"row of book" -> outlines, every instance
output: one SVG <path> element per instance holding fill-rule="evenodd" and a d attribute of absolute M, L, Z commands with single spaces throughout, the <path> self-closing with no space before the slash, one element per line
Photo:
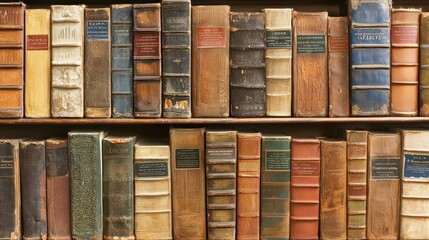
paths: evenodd
<path fill-rule="evenodd" d="M 33 238 L 52 239 L 142 239 L 285 239 L 396 239 L 429 239 L 429 192 L 429 130 L 394 130 L 386 132 L 375 132 L 363 130 L 342 130 L 343 138 L 292 138 L 284 134 L 271 134 L 252 131 L 172 127 L 169 139 L 159 140 L 142 139 L 135 143 L 136 138 L 108 136 L 105 131 L 71 131 L 67 139 L 53 138 L 45 140 L 0 139 L 0 238 L 7 239 Z"/>

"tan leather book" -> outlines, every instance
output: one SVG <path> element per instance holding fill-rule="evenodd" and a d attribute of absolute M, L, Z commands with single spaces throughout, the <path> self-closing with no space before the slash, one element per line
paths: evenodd
<path fill-rule="evenodd" d="M 293 112 L 295 117 L 323 117 L 328 115 L 328 87 L 327 52 L 327 26 L 328 12 L 303 12 L 293 11 L 293 54 L 294 58 L 293 73 Z"/>
<path fill-rule="evenodd" d="M 179 240 L 195 240 L 206 239 L 206 199 L 205 192 L 204 141 L 204 128 L 170 128 L 171 164 L 172 181 L 173 215 L 173 238 Z"/>
<path fill-rule="evenodd" d="M 230 37 L 229 18 L 230 6 L 192 6 L 192 117 L 228 117 L 230 108 L 229 79 L 229 41 Z"/>
<path fill-rule="evenodd" d="M 368 135 L 368 177 L 367 228 L 367 239 L 381 239 L 385 240 L 392 239 L 398 239 L 399 235 L 400 190 L 400 167 L 401 139 L 399 133 L 371 132 Z"/>
<path fill-rule="evenodd" d="M 51 38 L 51 14 L 49 9 L 27 9 L 25 12 L 25 41 L 26 41 L 25 56 L 25 117 L 30 118 L 49 118 L 51 110 L 50 105 L 51 83 L 51 48 L 50 44 Z"/>
<path fill-rule="evenodd" d="M 421 9 L 403 8 L 392 8 L 391 19 L 391 104 L 391 116 L 416 116 L 418 113 L 418 85 L 419 79 L 418 75 L 419 69 L 419 25 Z"/>

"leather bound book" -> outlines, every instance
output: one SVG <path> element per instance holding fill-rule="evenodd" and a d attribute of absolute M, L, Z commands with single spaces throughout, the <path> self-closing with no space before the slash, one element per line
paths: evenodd
<path fill-rule="evenodd" d="M 328 67 L 329 89 L 329 117 L 348 117 L 350 114 L 349 81 L 349 50 L 348 27 L 348 17 L 328 17 Z"/>
<path fill-rule="evenodd" d="M 421 14 L 420 23 L 420 43 L 419 47 L 420 47 L 419 84 L 419 116 L 429 116 L 429 12 L 425 12 Z"/>
<path fill-rule="evenodd" d="M 230 24 L 229 19 L 230 7 L 225 5 L 220 5 L 216 6 L 192 6 L 192 103 L 192 117 L 228 117 L 230 108 L 229 75 L 229 62 L 230 58 L 229 53 L 230 29 L 229 28 Z"/>
<path fill-rule="evenodd" d="M 316 139 L 292 138 L 291 147 L 291 185 L 290 226 L 290 238 L 296 240 L 311 239 L 318 240 L 319 220 L 319 207 L 320 177 L 320 140 Z"/>
<path fill-rule="evenodd" d="M 208 239 L 235 239 L 236 233 L 236 174 L 237 154 L 236 131 L 228 130 L 206 130 L 206 169 L 207 215 Z"/>
<path fill-rule="evenodd" d="M 260 152 L 261 148 L 261 134 L 256 132 L 237 132 L 237 157 L 238 161 L 237 174 L 237 239 L 259 239 L 260 233 L 260 160 L 261 156 Z"/>
<path fill-rule="evenodd" d="M 134 117 L 148 118 L 161 117 L 161 32 L 161 8 L 159 3 L 149 3 L 147 4 L 133 4 L 133 18 L 134 22 L 133 45 L 134 67 Z"/>
<path fill-rule="evenodd" d="M 367 230 L 367 239 L 398 239 L 399 235 L 400 195 L 400 167 L 401 139 L 399 133 L 370 132 L 368 135 L 368 175 Z"/>
<path fill-rule="evenodd" d="M 266 110 L 265 79 L 265 41 L 264 18 L 263 13 L 253 12 L 231 12 L 230 17 L 230 89 L 231 98 L 230 100 L 231 108 L 231 117 L 264 117 Z"/>
<path fill-rule="evenodd" d="M 49 118 L 51 110 L 50 105 L 51 83 L 51 48 L 50 44 L 51 38 L 51 14 L 49 9 L 27 9 L 25 12 L 25 41 L 26 41 L 25 56 L 25 117 L 30 118 Z"/>
<path fill-rule="evenodd" d="M 83 91 L 84 73 L 83 69 L 84 53 L 84 5 L 53 5 L 51 8 L 51 54 L 52 58 L 51 71 L 52 82 L 51 87 L 51 111 L 52 117 L 62 118 L 69 117 L 84 117 L 84 95 Z"/>
<path fill-rule="evenodd" d="M 293 108 L 294 116 L 299 117 L 323 117 L 328 115 L 328 68 L 327 32 L 328 12 L 303 12 L 293 11 L 293 53 L 294 57 L 293 76 Z"/>
<path fill-rule="evenodd" d="M 19 118 L 23 117 L 23 89 L 24 75 L 23 71 L 24 61 L 23 51 L 24 47 L 24 11 L 25 5 L 21 2 L 5 2 L 0 4 L 0 76 L 2 76 L 0 83 L 0 118 Z"/>
<path fill-rule="evenodd" d="M 326 239 L 347 240 L 347 163 L 347 145 L 345 141 L 332 139 L 327 139 L 325 140 L 321 140 L 321 166 L 320 177 L 321 181 L 320 186 L 320 239 Z"/>
<path fill-rule="evenodd" d="M 261 239 L 263 240 L 276 239 L 281 240 L 289 239 L 290 217 L 290 145 L 291 137 L 286 135 L 262 134 L 261 151 L 261 224 Z"/>
<path fill-rule="evenodd" d="M 204 128 L 170 128 L 170 141 L 172 164 L 172 184 L 173 232 L 173 238 L 177 240 L 199 240 L 206 239 L 206 202 L 205 189 L 204 144 Z"/>
<path fill-rule="evenodd" d="M 129 136 L 120 137 L 114 136 L 109 136 L 104 138 L 102 142 L 103 154 L 103 169 L 102 173 L 103 177 L 103 239 L 107 240 L 120 239 L 134 239 L 134 186 L 133 169 L 135 137 Z"/>
<path fill-rule="evenodd" d="M 162 10 L 162 67 L 163 109 L 163 117 L 168 118 L 191 118 L 191 5 L 190 0 L 164 0 L 161 2 Z"/>
<path fill-rule="evenodd" d="M 390 16 L 391 0 L 351 0 L 349 3 L 350 28 L 351 60 L 351 116 L 388 116 L 390 112 Z"/>
<path fill-rule="evenodd" d="M 19 151 L 19 140 L 15 139 L 0 139 L 0 210 L 0 239 L 5 240 L 20 240 L 22 236 L 21 235 L 21 193 L 20 174 Z"/>
<path fill-rule="evenodd" d="M 84 82 L 85 86 L 84 92 L 85 96 L 85 117 L 92 118 L 110 118 L 111 114 L 111 49 L 110 8 L 85 8 L 85 78 Z"/>
<path fill-rule="evenodd" d="M 292 8 L 264 8 L 263 12 L 265 16 L 265 38 L 266 43 L 265 60 L 266 88 L 266 115 L 272 117 L 291 116 L 292 66 Z"/>
<path fill-rule="evenodd" d="M 47 204 L 46 199 L 46 176 L 45 153 L 45 144 L 44 140 L 24 140 L 20 142 L 20 151 L 19 155 L 20 159 L 21 183 L 22 219 L 23 239 L 38 239 L 47 240 L 47 213 L 46 208 Z"/>

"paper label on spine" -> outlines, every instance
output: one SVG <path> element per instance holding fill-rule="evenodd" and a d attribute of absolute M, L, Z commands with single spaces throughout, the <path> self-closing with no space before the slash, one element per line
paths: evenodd
<path fill-rule="evenodd" d="M 225 29 L 224 27 L 199 27 L 201 28 L 197 28 L 197 47 L 200 48 L 222 48 L 226 46 L 226 42 Z"/>
<path fill-rule="evenodd" d="M 87 22 L 86 35 L 87 40 L 88 39 L 101 40 L 108 40 L 109 38 L 109 26 L 108 21 L 89 21 Z"/>
<path fill-rule="evenodd" d="M 399 179 L 399 159 L 373 159 L 372 162 L 372 170 L 371 168 L 372 174 L 372 179 Z"/>
<path fill-rule="evenodd" d="M 429 155 L 421 155 L 409 154 L 405 154 L 404 157 L 404 177 L 411 178 L 429 178 Z"/>
<path fill-rule="evenodd" d="M 143 163 L 135 163 L 134 166 L 135 177 L 147 178 L 158 177 L 167 177 L 168 175 L 168 162 L 145 162 Z"/>
<path fill-rule="evenodd" d="M 265 165 L 266 163 L 265 169 L 268 170 L 290 170 L 290 153 L 285 151 L 266 151 L 265 156 Z"/>
<path fill-rule="evenodd" d="M 179 169 L 200 168 L 200 149 L 196 148 L 196 149 L 187 148 L 185 149 L 176 149 L 175 153 L 176 161 L 176 168 Z"/>
<path fill-rule="evenodd" d="M 298 35 L 297 38 L 297 53 L 300 54 L 321 54 L 326 53 L 326 36 L 324 35 Z"/>
<path fill-rule="evenodd" d="M 40 35 L 27 35 L 27 50 L 48 50 L 49 46 L 49 36 L 46 34 L 42 34 Z"/>
<path fill-rule="evenodd" d="M 291 42 L 291 30 L 283 30 L 281 31 L 266 31 L 266 47 L 274 49 L 281 48 L 291 49 L 292 45 Z"/>

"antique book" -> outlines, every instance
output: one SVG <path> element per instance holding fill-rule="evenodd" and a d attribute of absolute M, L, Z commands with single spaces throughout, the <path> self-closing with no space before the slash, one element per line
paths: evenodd
<path fill-rule="evenodd" d="M 103 238 L 103 218 L 102 195 L 102 140 L 107 132 L 99 131 L 82 131 L 72 131 L 68 133 L 69 162 L 70 170 L 71 215 L 72 235 L 72 239 L 89 239 L 98 240 Z"/>
<path fill-rule="evenodd" d="M 205 153 L 206 161 L 206 175 L 207 209 L 207 225 L 208 239 L 235 239 L 236 233 L 236 192 L 237 188 L 236 181 L 237 151 L 237 142 L 236 131 L 230 130 L 207 130 L 205 135 L 206 149 Z"/>
<path fill-rule="evenodd" d="M 84 117 L 84 91 L 83 87 L 84 79 L 83 63 L 84 59 L 84 5 L 51 5 L 51 57 L 52 55 L 51 74 L 52 81 L 51 88 L 51 111 L 52 117 L 62 118 L 69 117 Z"/>
<path fill-rule="evenodd" d="M 163 112 L 162 116 L 166 118 L 191 118 L 191 5 L 190 0 L 161 0 L 162 12 L 162 90 Z"/>
<path fill-rule="evenodd" d="M 291 145 L 291 169 L 290 222 L 290 239 L 318 239 L 319 221 L 319 212 L 320 172 L 320 140 L 316 139 L 292 138 Z"/>
<path fill-rule="evenodd" d="M 237 157 L 238 161 L 237 174 L 237 239 L 259 239 L 260 233 L 260 164 L 261 155 L 260 151 L 261 147 L 261 134 L 258 132 L 237 132 Z"/>
<path fill-rule="evenodd" d="M 225 5 L 220 5 L 216 6 L 192 6 L 192 103 L 192 117 L 228 117 L 230 105 L 229 78 L 229 48 L 230 32 L 229 28 L 230 24 L 229 19 L 230 7 Z"/>
<path fill-rule="evenodd" d="M 45 141 L 45 153 L 47 188 L 46 192 L 47 198 L 48 235 L 48 239 L 65 239 L 63 240 L 71 239 L 70 207 L 70 179 L 68 153 L 68 143 L 66 138 L 50 138 Z"/>
<path fill-rule="evenodd" d="M 22 235 L 23 239 L 47 239 L 47 213 L 46 208 L 47 204 L 46 197 L 46 176 L 45 153 L 45 144 L 44 140 L 29 139 L 20 141 L 20 149 L 19 151 L 20 163 L 22 211 Z"/>
<path fill-rule="evenodd" d="M 0 83 L 0 118 L 22 118 L 24 113 L 23 106 L 23 92 L 24 72 L 23 74 L 24 60 L 23 52 L 24 46 L 24 11 L 25 5 L 21 2 L 4 2 L 0 4 L 0 76 L 2 76 Z"/>
<path fill-rule="evenodd" d="M 368 137 L 368 176 L 367 207 L 367 239 L 398 239 L 399 235 L 400 205 L 400 165 L 401 143 L 401 138 L 399 133 L 376 132 L 369 132 Z"/>
<path fill-rule="evenodd" d="M 232 117 L 261 117 L 265 116 L 266 108 L 265 79 L 265 42 L 264 15 L 260 12 L 231 12 L 230 17 L 230 93 L 231 97 L 230 101 L 231 107 L 230 112 Z"/>
<path fill-rule="evenodd" d="M 204 128 L 170 128 L 171 165 L 172 183 L 173 181 L 172 190 L 173 226 L 173 238 L 178 240 L 197 239 L 206 239 L 206 199 L 205 192 L 204 143 Z"/>
<path fill-rule="evenodd" d="M 161 41 L 161 8 L 159 3 L 149 3 L 147 4 L 133 4 L 133 10 L 134 30 L 133 37 L 134 74 L 134 117 L 150 118 L 161 116 Z"/>
<path fill-rule="evenodd" d="M 51 38 L 51 14 L 49 9 L 25 9 L 25 41 L 26 41 L 25 56 L 25 117 L 30 118 L 49 118 L 51 114 L 50 102 L 51 86 L 51 48 L 50 44 Z"/>
<path fill-rule="evenodd" d="M 321 178 L 320 187 L 320 239 L 339 239 L 347 240 L 347 166 L 346 162 L 347 154 L 347 146 L 346 141 L 334 139 L 325 139 L 321 141 L 321 149 L 320 180 Z"/>
<path fill-rule="evenodd" d="M 19 149 L 19 139 L 0 139 L 0 217 L 0 239 L 5 240 L 19 240 L 22 238 L 21 233 L 21 195 Z"/>
<path fill-rule="evenodd" d="M 350 28 L 351 74 L 351 116 L 388 116 L 390 111 L 390 16 L 391 0 L 351 0 L 349 3 Z"/>
<path fill-rule="evenodd" d="M 350 113 L 349 86 L 349 56 L 348 21 L 348 17 L 328 17 L 328 70 L 329 92 L 329 117 L 348 117 Z"/>
<path fill-rule="evenodd" d="M 419 116 L 429 116 L 429 12 L 422 12 L 420 20 L 420 31 L 419 33 L 420 37 L 420 41 L 419 48 L 420 46 L 419 84 Z"/>
<path fill-rule="evenodd" d="M 90 118 L 110 118 L 111 114 L 111 55 L 110 8 L 85 8 L 85 72 L 84 89 L 85 117 Z"/>
<path fill-rule="evenodd" d="M 172 215 L 171 192 L 170 150 L 168 140 L 164 139 L 158 140 L 150 139 L 141 140 L 135 145 L 134 172 L 135 202 L 135 231 L 136 239 L 172 239 Z"/>
<path fill-rule="evenodd" d="M 134 192 L 133 169 L 135 137 L 129 136 L 107 136 L 102 141 L 102 153 L 103 163 L 102 167 L 103 185 L 103 239 L 134 239 Z"/>
<path fill-rule="evenodd" d="M 290 143 L 292 137 L 280 134 L 263 134 L 261 142 L 261 220 L 261 233 L 260 235 L 262 240 L 275 239 L 289 239 L 290 217 Z"/>
<path fill-rule="evenodd" d="M 293 70 L 293 112 L 295 117 L 323 117 L 328 115 L 328 72 L 327 32 L 328 12 L 303 12 L 293 11 L 293 53 L 294 57 Z"/>
<path fill-rule="evenodd" d="M 111 61 L 112 64 L 111 69 L 112 87 L 111 91 L 112 109 L 112 117 L 120 117 L 129 118 L 133 117 L 133 64 L 132 45 L 133 41 L 132 22 L 133 16 L 131 4 L 116 4 L 111 6 L 111 52 L 112 56 Z"/>

